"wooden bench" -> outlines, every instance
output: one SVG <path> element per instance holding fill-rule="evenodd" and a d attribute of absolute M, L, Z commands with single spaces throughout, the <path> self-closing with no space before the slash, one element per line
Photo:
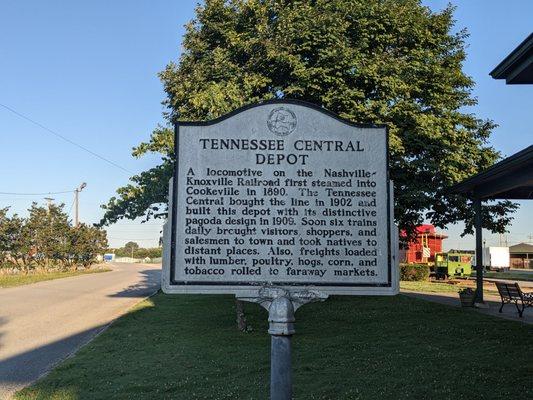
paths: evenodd
<path fill-rule="evenodd" d="M 502 303 L 499 311 L 501 314 L 504 305 L 510 303 L 514 303 L 521 318 L 523 315 L 523 311 L 528 307 L 533 307 L 533 293 L 526 293 L 522 292 L 518 283 L 507 283 L 496 281 L 495 283 L 501 298 Z"/>

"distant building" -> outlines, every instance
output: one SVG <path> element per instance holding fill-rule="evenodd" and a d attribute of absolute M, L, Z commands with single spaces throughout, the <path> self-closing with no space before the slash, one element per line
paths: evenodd
<path fill-rule="evenodd" d="M 509 248 L 511 267 L 516 268 L 533 268 L 533 245 L 525 243 L 519 243 L 519 244 L 511 246 Z"/>
<path fill-rule="evenodd" d="M 430 224 L 419 225 L 416 229 L 417 233 L 416 240 L 408 243 L 407 249 L 400 249 L 400 262 L 411 263 L 434 263 L 434 258 L 436 253 L 442 252 L 442 243 L 448 236 L 441 233 L 437 233 L 435 227 Z M 405 237 L 405 233 L 401 234 Z"/>

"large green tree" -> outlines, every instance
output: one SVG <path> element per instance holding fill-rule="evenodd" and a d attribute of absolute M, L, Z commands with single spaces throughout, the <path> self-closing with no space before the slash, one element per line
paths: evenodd
<path fill-rule="evenodd" d="M 27 226 L 25 219 L 21 218 L 16 214 L 11 217 L 8 216 L 9 208 L 4 208 L 0 210 L 0 267 L 11 267 L 12 265 L 21 270 L 28 272 L 31 267 L 31 233 Z"/>
<path fill-rule="evenodd" d="M 30 241 L 33 251 L 35 251 L 34 261 L 41 267 L 48 267 L 61 261 L 68 249 L 68 245 L 66 237 L 70 228 L 68 216 L 64 211 L 64 205 L 51 204 L 47 207 L 33 203 L 28 211 L 29 215 L 26 221 L 26 227 L 30 232 Z"/>
<path fill-rule="evenodd" d="M 64 259 L 66 264 L 70 267 L 80 265 L 85 267 L 89 266 L 95 262 L 98 255 L 103 253 L 108 248 L 107 235 L 103 229 L 81 223 L 77 227 L 73 226 L 68 230 L 67 241 L 67 255 Z"/>
<path fill-rule="evenodd" d="M 475 82 L 462 72 L 467 34 L 464 29 L 454 33 L 453 7 L 449 6 L 440 12 L 433 12 L 416 0 L 208 0 L 196 9 L 196 18 L 187 25 L 179 63 L 172 62 L 160 74 L 167 96 L 165 101 L 168 111 L 165 115 L 168 125 L 177 120 L 209 120 L 246 104 L 272 98 L 302 99 L 317 104 L 355 122 L 388 124 L 390 134 L 390 170 L 395 186 L 396 218 L 401 228 L 410 231 L 426 218 L 439 227 L 460 220 L 467 221 L 466 232 L 472 232 L 472 207 L 466 198 L 448 193 L 448 188 L 453 184 L 488 167 L 498 160 L 500 154 L 487 143 L 495 123 L 481 120 L 468 111 L 477 103 L 471 92 Z M 119 195 L 108 202 L 102 225 L 124 218 L 164 216 L 168 181 L 172 174 L 173 148 L 173 131 L 164 125 L 155 129 L 148 142 L 140 144 L 132 153 L 136 158 L 151 151 L 162 155 L 162 164 L 131 178 L 132 183 L 117 190 Z M 516 205 L 505 201 L 485 205 L 485 227 L 497 232 L 503 232 Z"/>

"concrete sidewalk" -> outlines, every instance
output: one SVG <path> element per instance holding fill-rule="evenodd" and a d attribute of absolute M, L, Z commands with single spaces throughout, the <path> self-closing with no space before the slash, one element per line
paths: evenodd
<path fill-rule="evenodd" d="M 490 315 L 505 319 L 533 325 L 533 307 L 526 308 L 521 319 L 514 304 L 506 304 L 500 314 L 499 309 L 501 305 L 500 296 L 486 295 L 485 293 L 484 298 L 489 307 L 488 309 L 470 308 L 468 309 L 475 310 L 483 314 Z M 401 294 L 416 298 L 456 307 L 461 307 L 458 293 L 439 293 L 417 292 L 401 290 Z"/>

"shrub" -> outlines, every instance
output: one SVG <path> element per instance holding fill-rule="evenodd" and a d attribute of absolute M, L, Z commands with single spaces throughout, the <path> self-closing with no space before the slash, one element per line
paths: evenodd
<path fill-rule="evenodd" d="M 400 264 L 400 281 L 423 281 L 428 280 L 430 271 L 428 265 L 420 264 Z"/>

